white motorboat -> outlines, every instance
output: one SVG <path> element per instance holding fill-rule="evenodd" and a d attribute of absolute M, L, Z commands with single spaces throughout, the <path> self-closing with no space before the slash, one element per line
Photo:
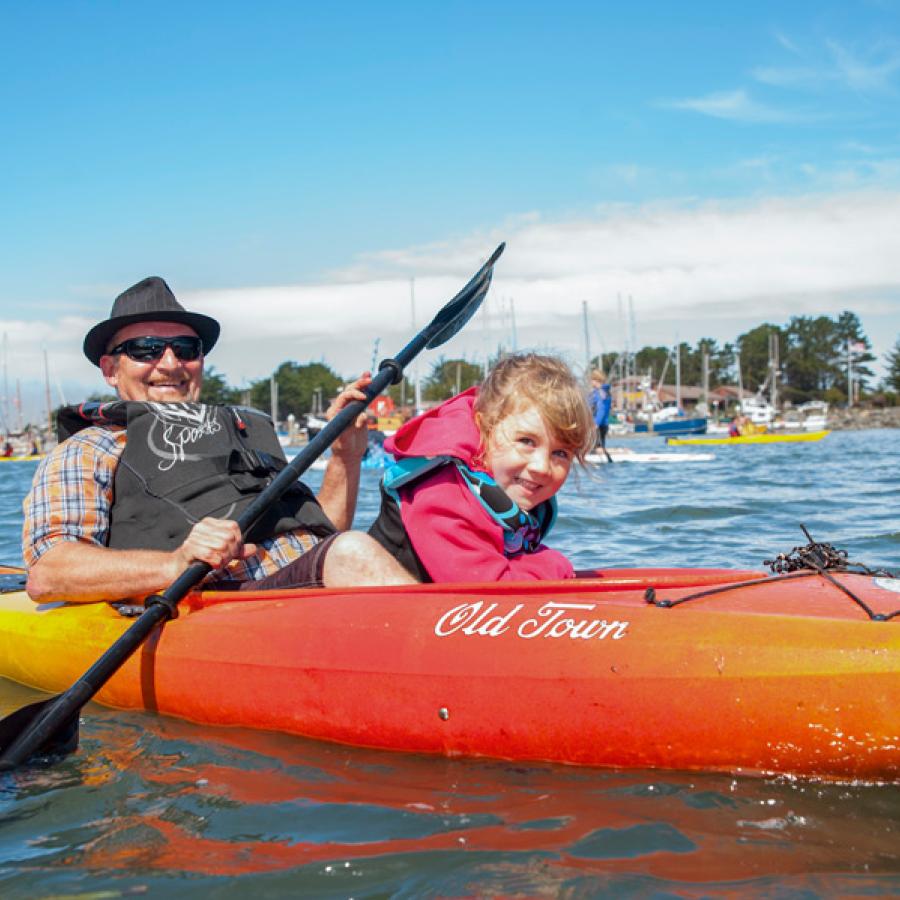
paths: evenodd
<path fill-rule="evenodd" d="M 740 403 L 740 408 L 741 414 L 747 417 L 752 424 L 770 426 L 773 422 L 775 418 L 775 409 L 760 393 L 754 396 L 743 398 Z"/>

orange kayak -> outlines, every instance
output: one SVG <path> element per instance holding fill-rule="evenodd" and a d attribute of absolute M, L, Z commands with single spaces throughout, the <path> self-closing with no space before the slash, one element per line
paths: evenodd
<path fill-rule="evenodd" d="M 900 616 L 878 620 L 900 609 L 900 579 L 835 574 L 867 609 L 820 575 L 776 576 L 728 570 L 604 570 L 566 582 L 424 585 L 403 588 L 191 594 L 182 604 L 180 617 L 168 623 L 127 662 L 96 698 L 113 707 L 150 710 L 198 722 L 282 731 L 317 739 L 390 750 L 603 766 L 794 774 L 839 779 L 900 780 Z M 107 603 L 34 605 L 21 591 L 0 596 L 0 675 L 54 693 L 68 687 L 131 623 Z"/>

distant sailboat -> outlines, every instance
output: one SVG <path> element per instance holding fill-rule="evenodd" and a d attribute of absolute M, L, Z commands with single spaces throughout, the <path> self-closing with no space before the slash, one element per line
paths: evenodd
<path fill-rule="evenodd" d="M 703 434 L 707 431 L 707 418 L 703 416 L 686 417 L 681 404 L 681 381 L 680 348 L 676 341 L 675 354 L 676 383 L 675 404 L 662 405 L 659 398 L 671 356 L 668 356 L 655 391 L 650 390 L 649 377 L 645 394 L 648 398 L 644 412 L 635 423 L 635 433 L 643 433 L 652 432 L 667 436 Z"/>

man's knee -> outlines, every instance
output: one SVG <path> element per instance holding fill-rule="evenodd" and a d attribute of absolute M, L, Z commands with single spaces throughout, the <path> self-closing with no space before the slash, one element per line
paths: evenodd
<path fill-rule="evenodd" d="M 362 560 L 376 559 L 386 552 L 383 547 L 366 533 L 357 531 L 348 531 L 339 534 L 333 541 L 328 554 L 328 559 L 341 562 L 343 564 L 351 564 L 355 561 Z"/>
<path fill-rule="evenodd" d="M 325 561 L 324 576 L 325 587 L 359 585 L 391 585 L 417 582 L 406 570 L 383 546 L 364 532 L 350 531 L 341 533 L 335 538 L 330 547 Z"/>

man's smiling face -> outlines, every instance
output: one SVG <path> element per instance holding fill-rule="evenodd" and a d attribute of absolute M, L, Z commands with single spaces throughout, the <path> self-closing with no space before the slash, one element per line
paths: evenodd
<path fill-rule="evenodd" d="M 131 359 L 124 353 L 103 355 L 100 360 L 101 370 L 108 384 L 114 388 L 121 400 L 163 402 L 191 402 L 199 399 L 202 382 L 203 355 L 194 360 L 179 360 L 169 346 L 159 359 L 145 362 L 139 362 Z M 125 326 L 117 332 L 108 345 L 112 348 L 131 338 L 146 337 L 172 338 L 182 336 L 197 337 L 197 333 L 188 325 L 171 322 L 144 322 Z"/>

